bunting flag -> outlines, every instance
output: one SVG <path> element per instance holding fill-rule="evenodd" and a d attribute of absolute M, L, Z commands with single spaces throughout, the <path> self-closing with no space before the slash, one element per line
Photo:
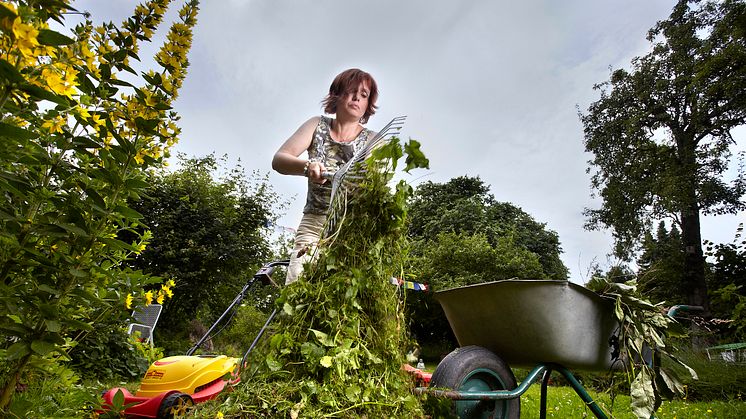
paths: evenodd
<path fill-rule="evenodd" d="M 400 278 L 391 277 L 390 282 L 393 285 L 406 289 L 425 292 L 429 292 L 430 288 L 429 285 L 416 282 L 399 279 Z"/>

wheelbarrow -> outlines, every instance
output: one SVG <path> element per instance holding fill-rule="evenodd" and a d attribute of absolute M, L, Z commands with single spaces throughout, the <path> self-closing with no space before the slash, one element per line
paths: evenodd
<path fill-rule="evenodd" d="M 415 392 L 453 399 L 452 412 L 460 418 L 520 418 L 520 398 L 535 381 L 541 380 L 540 414 L 542 419 L 546 417 L 547 388 L 551 374 L 556 371 L 564 377 L 597 418 L 608 418 L 604 412 L 589 395 L 570 370 L 605 371 L 623 368 L 625 362 L 621 359 L 619 347 L 619 326 L 614 315 L 614 302 L 579 285 L 566 281 L 540 280 L 504 280 L 456 288 L 436 293 L 435 298 L 440 302 L 460 346 L 441 361 L 430 378 L 429 387 L 418 387 Z M 519 386 L 509 365 L 533 368 Z"/>

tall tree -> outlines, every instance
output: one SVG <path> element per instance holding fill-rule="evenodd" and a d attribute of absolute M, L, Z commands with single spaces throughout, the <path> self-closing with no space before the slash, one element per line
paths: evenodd
<path fill-rule="evenodd" d="M 669 18 L 658 23 L 649 31 L 648 38 L 652 45 L 650 54 L 632 59 L 632 70 L 619 69 L 612 72 L 610 80 L 594 87 L 601 92 L 601 98 L 590 105 L 587 113 L 579 115 L 584 125 L 586 151 L 591 153 L 592 187 L 600 192 L 603 203 L 601 209 L 587 209 L 588 228 L 611 227 L 615 240 L 617 257 L 631 258 L 640 240 L 656 220 L 671 218 L 680 229 L 684 248 L 683 287 L 687 290 L 689 304 L 708 306 L 700 223 L 700 214 L 734 213 L 746 207 L 742 199 L 746 186 L 742 172 L 732 183 L 722 179 L 731 157 L 730 147 L 735 143 L 731 131 L 744 123 L 746 116 L 746 6 L 743 0 L 710 1 L 706 2 L 681 0 L 675 6 Z"/>
<path fill-rule="evenodd" d="M 509 240 L 512 246 L 532 253 L 537 257 L 542 269 L 541 277 L 566 280 L 568 271 L 559 257 L 562 251 L 557 233 L 546 228 L 546 224 L 538 222 L 529 214 L 510 203 L 498 202 L 481 179 L 477 177 L 460 176 L 442 184 L 427 182 L 418 186 L 411 202 L 410 213 L 409 236 L 417 242 L 426 243 L 435 243 L 439 241 L 438 236 L 443 233 L 454 233 L 458 235 L 483 235 L 492 248 L 498 247 L 498 243 L 505 244 L 505 240 Z"/>

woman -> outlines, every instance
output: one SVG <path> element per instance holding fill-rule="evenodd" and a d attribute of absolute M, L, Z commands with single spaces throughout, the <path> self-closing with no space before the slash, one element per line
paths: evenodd
<path fill-rule="evenodd" d="M 374 133 L 363 126 L 375 112 L 378 93 L 376 82 L 370 74 L 358 69 L 349 69 L 336 76 L 329 89 L 329 93 L 322 102 L 325 114 L 335 114 L 335 118 L 324 116 L 313 117 L 304 123 L 279 149 L 275 154 L 272 163 L 272 168 L 282 174 L 308 176 L 308 192 L 303 214 L 296 236 L 286 280 L 286 285 L 296 281 L 303 268 L 303 264 L 310 259 L 313 248 L 318 241 L 328 212 L 332 184 L 322 177 L 324 172 L 334 172 L 352 157 L 355 153 Z M 299 157 L 306 151 L 308 158 Z"/>

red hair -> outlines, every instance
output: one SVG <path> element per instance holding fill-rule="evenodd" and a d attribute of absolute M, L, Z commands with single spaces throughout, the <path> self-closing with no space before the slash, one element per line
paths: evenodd
<path fill-rule="evenodd" d="M 328 114 L 335 114 L 337 111 L 337 102 L 346 94 L 352 90 L 357 88 L 363 82 L 367 83 L 369 90 L 368 105 L 360 121 L 363 124 L 367 123 L 369 117 L 374 114 L 377 107 L 375 104 L 378 96 L 378 91 L 376 82 L 370 74 L 357 68 L 353 68 L 344 71 L 337 75 L 330 86 L 328 95 L 323 99 L 322 104 L 324 108 L 324 112 Z"/>

